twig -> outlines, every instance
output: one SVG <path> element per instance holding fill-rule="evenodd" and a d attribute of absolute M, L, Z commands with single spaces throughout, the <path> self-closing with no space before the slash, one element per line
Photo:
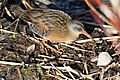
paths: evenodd
<path fill-rule="evenodd" d="M 57 80 L 66 80 L 61 78 L 61 77 L 50 74 L 45 75 L 47 76 L 57 78 Z M 71 80 L 73 79 L 67 78 L 67 80 Z"/>
<path fill-rule="evenodd" d="M 54 59 L 55 57 L 56 56 L 49 57 L 51 56 L 42 55 L 38 55 L 38 57 L 42 57 L 50 59 Z"/>
<path fill-rule="evenodd" d="M 62 43 L 60 43 L 60 45 L 65 46 L 66 46 L 73 49 L 78 50 L 85 52 L 92 52 L 90 53 L 94 52 L 92 51 L 81 49 L 77 47 L 66 44 Z"/>
<path fill-rule="evenodd" d="M 84 66 L 85 69 L 87 75 L 88 73 L 87 63 L 85 61 Z"/>
<path fill-rule="evenodd" d="M 100 38 L 101 39 L 109 41 L 114 41 L 111 39 L 119 39 L 120 37 L 120 36 L 111 36 L 113 37 L 108 37 L 96 38 L 92 38 L 97 42 L 95 43 L 100 43 L 101 42 Z M 86 40 L 80 40 L 74 41 L 77 43 L 82 43 L 91 42 L 93 40 L 89 39 L 84 39 Z"/>
<path fill-rule="evenodd" d="M 100 74 L 100 80 L 103 80 L 104 75 L 105 71 L 105 68 L 103 67 L 101 67 L 102 71 Z"/>
<path fill-rule="evenodd" d="M 111 76 L 110 79 L 111 80 L 119 80 L 120 78 L 120 73 L 116 74 L 115 76 Z M 104 80 L 108 80 L 108 77 L 107 77 L 105 78 L 104 79 Z"/>
<path fill-rule="evenodd" d="M 78 72 L 74 70 L 69 66 L 65 66 L 67 67 L 56 67 L 57 69 L 62 70 L 67 70 L 77 75 L 78 76 L 80 76 Z M 55 69 L 51 66 L 41 66 L 42 68 L 47 69 Z"/>
<path fill-rule="evenodd" d="M 58 60 L 65 61 L 69 61 L 77 63 L 81 63 L 83 62 L 77 61 L 70 59 L 58 58 Z"/>
<path fill-rule="evenodd" d="M 66 69 L 66 70 L 72 78 L 73 80 L 77 80 L 75 78 L 71 73 L 69 69 Z M 64 67 L 67 67 L 65 65 L 64 63 Z"/>
<path fill-rule="evenodd" d="M 24 64 L 20 63 L 12 62 L 4 61 L 0 61 L 0 64 L 7 65 L 17 65 L 20 66 Z M 25 64 L 27 66 L 30 64 Z"/>
<path fill-rule="evenodd" d="M 32 5 L 31 7 L 30 5 L 26 0 L 22 0 L 22 2 L 26 8 L 33 9 Z"/>
<path fill-rule="evenodd" d="M 9 16 L 13 19 L 15 18 L 11 15 L 11 14 L 7 7 L 5 7 L 6 12 L 8 15 Z"/>
<path fill-rule="evenodd" d="M 50 62 L 51 66 L 52 64 L 53 69 L 57 70 L 59 74 L 63 77 L 67 79 L 68 78 L 64 75 L 63 75 L 61 71 Z"/>
<path fill-rule="evenodd" d="M 98 73 L 94 73 L 87 75 L 85 75 L 81 73 L 79 74 L 83 77 L 81 79 L 87 78 L 91 80 L 95 80 L 91 77 L 98 74 L 100 74 L 100 72 L 96 72 Z"/>
<path fill-rule="evenodd" d="M 19 67 L 18 66 L 17 70 L 20 80 L 23 80 L 21 72 Z"/>
<path fill-rule="evenodd" d="M 18 33 L 10 31 L 4 29 L 0 29 L 1 32 L 7 33 L 18 34 Z"/>
<path fill-rule="evenodd" d="M 114 62 L 110 65 L 107 65 L 109 66 L 105 68 L 105 72 L 109 69 L 119 64 Z"/>

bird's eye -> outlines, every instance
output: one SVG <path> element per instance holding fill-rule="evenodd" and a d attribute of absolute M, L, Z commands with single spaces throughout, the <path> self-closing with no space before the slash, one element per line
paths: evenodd
<path fill-rule="evenodd" d="M 84 30 L 80 27 L 79 26 L 78 31 L 81 31 Z"/>

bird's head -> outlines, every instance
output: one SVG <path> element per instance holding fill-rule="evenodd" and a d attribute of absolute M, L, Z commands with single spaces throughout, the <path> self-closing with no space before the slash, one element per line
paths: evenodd
<path fill-rule="evenodd" d="M 74 35 L 78 35 L 82 34 L 86 36 L 92 40 L 93 40 L 91 36 L 85 31 L 84 26 L 80 21 L 71 21 L 69 28 L 71 33 L 76 34 Z"/>
<path fill-rule="evenodd" d="M 71 21 L 70 23 L 70 27 L 69 28 L 72 33 L 79 34 L 83 31 L 85 30 L 83 28 L 84 26 L 81 22 L 77 21 Z"/>

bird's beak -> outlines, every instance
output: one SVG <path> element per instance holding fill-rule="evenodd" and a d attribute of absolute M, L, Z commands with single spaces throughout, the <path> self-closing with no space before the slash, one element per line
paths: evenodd
<path fill-rule="evenodd" d="M 92 40 L 94 42 L 93 38 L 85 31 L 83 31 L 80 33 L 86 36 Z"/>

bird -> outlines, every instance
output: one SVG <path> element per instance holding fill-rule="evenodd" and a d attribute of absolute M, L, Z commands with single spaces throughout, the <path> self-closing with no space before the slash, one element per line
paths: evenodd
<path fill-rule="evenodd" d="M 20 16 L 19 17 L 19 18 L 28 23 L 30 29 L 33 33 L 38 35 L 44 39 L 45 39 L 58 43 L 60 42 L 71 43 L 76 40 L 79 36 L 81 34 L 85 35 L 86 36 L 92 40 L 93 41 L 92 37 L 85 31 L 84 26 L 81 22 L 77 20 L 73 20 L 68 14 L 64 12 L 59 10 L 49 9 L 43 9 L 35 8 L 28 10 L 23 10 L 18 7 L 19 6 L 15 7 L 14 5 L 14 9 L 11 9 L 17 12 L 15 13 Z"/>

